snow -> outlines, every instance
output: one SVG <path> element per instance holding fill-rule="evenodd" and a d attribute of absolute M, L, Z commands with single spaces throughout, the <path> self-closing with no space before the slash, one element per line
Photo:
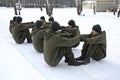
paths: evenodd
<path fill-rule="evenodd" d="M 120 68 L 120 56 L 119 51 L 120 37 L 120 23 L 120 19 L 113 15 L 113 13 L 109 12 L 104 13 L 100 12 L 95 15 L 93 14 L 93 10 L 89 9 L 83 9 L 82 15 L 83 14 L 85 14 L 85 16 L 78 16 L 76 10 L 76 8 L 67 8 L 61 9 L 57 8 L 53 10 L 53 16 L 57 22 L 58 21 L 61 25 L 67 25 L 68 20 L 72 19 L 75 20 L 76 24 L 79 26 L 81 34 L 87 33 L 91 33 L 91 29 L 94 24 L 100 24 L 102 28 L 102 30 L 105 30 L 107 34 L 107 57 L 104 59 L 100 61 L 95 61 L 91 59 L 91 63 L 86 65 L 76 66 L 68 66 L 64 61 L 64 57 L 57 66 L 53 67 L 50 66 L 45 63 L 43 53 L 39 53 L 35 51 L 32 44 L 28 44 L 25 40 L 25 43 L 21 44 L 16 44 L 9 31 L 9 21 L 14 15 L 14 10 L 15 9 L 11 8 L 0 7 L 0 45 L 1 43 L 0 50 L 0 80 L 120 80 Z M 21 16 L 23 17 L 23 22 L 27 22 L 34 21 L 34 22 L 40 18 L 40 16 L 45 16 L 47 21 L 49 17 L 46 14 L 45 9 L 42 10 L 44 11 L 40 11 L 40 9 L 36 8 L 23 8 L 21 12 Z M 80 51 L 83 43 L 80 43 L 79 47 L 73 49 L 73 51 L 76 58 L 80 55 Z"/>

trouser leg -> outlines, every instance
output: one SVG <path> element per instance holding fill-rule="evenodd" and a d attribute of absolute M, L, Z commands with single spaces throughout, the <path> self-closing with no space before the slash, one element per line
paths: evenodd
<path fill-rule="evenodd" d="M 25 30 L 25 33 L 27 40 L 28 43 L 32 43 L 32 41 L 31 37 L 32 37 L 29 31 L 30 30 Z"/>
<path fill-rule="evenodd" d="M 77 61 L 84 60 L 85 56 L 89 46 L 89 44 L 84 43 L 81 51 L 81 56 L 77 57 L 76 59 Z"/>
<path fill-rule="evenodd" d="M 88 48 L 85 55 L 84 60 L 81 62 L 84 64 L 90 63 L 90 59 L 91 57 L 95 52 L 97 48 L 97 46 L 93 44 L 89 44 Z"/>
<path fill-rule="evenodd" d="M 81 63 L 76 61 L 74 57 L 74 55 L 71 48 L 68 48 L 66 49 L 67 53 L 65 55 L 65 60 L 68 64 L 69 65 L 77 66 L 81 65 Z"/>

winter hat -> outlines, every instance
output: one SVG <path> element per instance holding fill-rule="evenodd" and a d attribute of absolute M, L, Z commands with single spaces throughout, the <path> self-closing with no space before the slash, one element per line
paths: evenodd
<path fill-rule="evenodd" d="M 68 25 L 73 26 L 75 26 L 75 21 L 74 20 L 70 20 L 69 22 L 68 20 Z"/>
<path fill-rule="evenodd" d="M 43 16 L 41 16 L 40 19 L 44 21 L 45 21 L 45 17 Z"/>
<path fill-rule="evenodd" d="M 23 22 L 22 21 L 22 17 L 17 17 L 16 19 L 17 23 Z"/>
<path fill-rule="evenodd" d="M 50 16 L 49 21 L 54 21 L 54 19 L 55 18 L 51 17 Z"/>
<path fill-rule="evenodd" d="M 13 21 L 16 21 L 17 17 L 15 15 L 13 18 Z"/>
<path fill-rule="evenodd" d="M 60 28 L 60 26 L 58 22 L 54 21 L 51 25 L 51 30 L 56 31 Z"/>
<path fill-rule="evenodd" d="M 92 30 L 93 30 L 99 33 L 101 32 L 101 26 L 98 24 L 97 24 L 93 26 Z"/>
<path fill-rule="evenodd" d="M 40 27 L 42 26 L 42 22 L 39 20 L 37 20 L 35 24 L 35 26 L 39 28 Z"/>

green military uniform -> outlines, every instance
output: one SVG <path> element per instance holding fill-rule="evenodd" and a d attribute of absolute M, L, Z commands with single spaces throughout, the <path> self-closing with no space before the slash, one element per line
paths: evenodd
<path fill-rule="evenodd" d="M 11 34 L 11 28 L 14 27 L 14 21 L 12 20 L 10 20 L 9 30 Z"/>
<path fill-rule="evenodd" d="M 16 42 L 16 43 L 20 44 L 24 42 L 27 37 L 27 42 L 30 43 L 32 42 L 31 35 L 29 29 L 30 28 L 34 27 L 34 24 L 32 23 L 15 23 L 14 27 L 11 28 L 11 30 L 13 37 Z"/>
<path fill-rule="evenodd" d="M 63 33 L 64 31 L 68 32 L 69 35 L 72 35 L 68 37 L 71 38 L 72 38 L 76 36 L 80 36 L 80 31 L 78 26 L 76 26 L 69 28 L 70 27 L 66 27 L 62 28 Z M 77 43 L 71 47 L 73 47 L 73 48 L 78 46 L 80 43 L 79 41 L 78 43 Z"/>
<path fill-rule="evenodd" d="M 46 22 L 43 24 L 43 28 L 46 29 L 50 29 L 51 23 L 50 22 Z"/>
<path fill-rule="evenodd" d="M 68 60 L 69 61 L 74 62 L 74 57 L 71 47 L 72 46 L 79 42 L 79 37 L 78 36 L 73 38 L 69 38 L 71 39 L 64 37 L 60 37 L 60 34 L 59 36 L 60 32 L 58 35 L 57 32 L 49 31 L 48 30 L 45 34 L 44 43 L 44 56 L 45 60 L 48 65 L 55 66 L 59 63 L 63 56 L 65 56 Z"/>
<path fill-rule="evenodd" d="M 45 29 L 35 27 L 32 31 L 32 39 L 33 45 L 36 50 L 37 51 L 41 53 L 43 53 L 43 49 L 44 35 Z"/>
<path fill-rule="evenodd" d="M 94 36 L 90 34 L 82 35 L 81 34 L 80 39 L 82 42 L 84 38 L 85 39 L 85 43 L 84 43 L 82 51 L 82 55 L 84 58 L 85 59 L 89 59 L 91 57 L 95 60 L 100 60 L 106 57 L 106 33 L 107 32 L 103 31 L 101 32 L 97 35 Z"/>

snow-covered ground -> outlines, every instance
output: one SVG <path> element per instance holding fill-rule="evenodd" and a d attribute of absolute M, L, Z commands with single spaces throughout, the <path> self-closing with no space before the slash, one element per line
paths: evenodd
<path fill-rule="evenodd" d="M 93 15 L 93 10 L 89 10 L 83 9 L 82 15 L 83 14 L 85 14 L 85 16 L 78 16 L 75 8 L 60 9 L 58 8 L 53 10 L 53 16 L 57 22 L 58 21 L 61 25 L 67 25 L 68 21 L 68 20 L 73 19 L 79 27 L 82 34 L 91 32 L 91 29 L 94 24 L 100 24 L 102 28 L 102 30 L 105 30 L 107 34 L 107 57 L 101 61 L 97 61 L 91 60 L 91 63 L 87 65 L 75 66 L 68 66 L 64 61 L 64 57 L 61 61 L 56 67 L 52 67 L 48 65 L 45 63 L 43 53 L 39 53 L 35 51 L 32 44 L 25 43 L 21 44 L 16 44 L 11 35 L 9 32 L 9 20 L 13 18 L 14 14 L 14 12 L 13 8 L 9 8 L 1 7 L 0 10 L 0 80 L 120 80 L 120 54 L 119 50 L 120 38 L 120 18 L 118 18 L 111 13 L 110 12 L 104 13 L 100 13 L 100 12 L 95 15 Z M 40 10 L 35 8 L 29 9 L 23 8 L 21 12 L 21 17 L 23 17 L 23 22 L 27 22 L 34 21 L 34 22 L 40 18 L 40 16 L 45 16 L 47 21 L 49 17 L 46 15 L 45 10 L 41 11 Z M 81 43 L 78 47 L 73 49 L 73 50 L 75 57 L 78 57 L 80 54 L 81 47 L 83 43 Z"/>

